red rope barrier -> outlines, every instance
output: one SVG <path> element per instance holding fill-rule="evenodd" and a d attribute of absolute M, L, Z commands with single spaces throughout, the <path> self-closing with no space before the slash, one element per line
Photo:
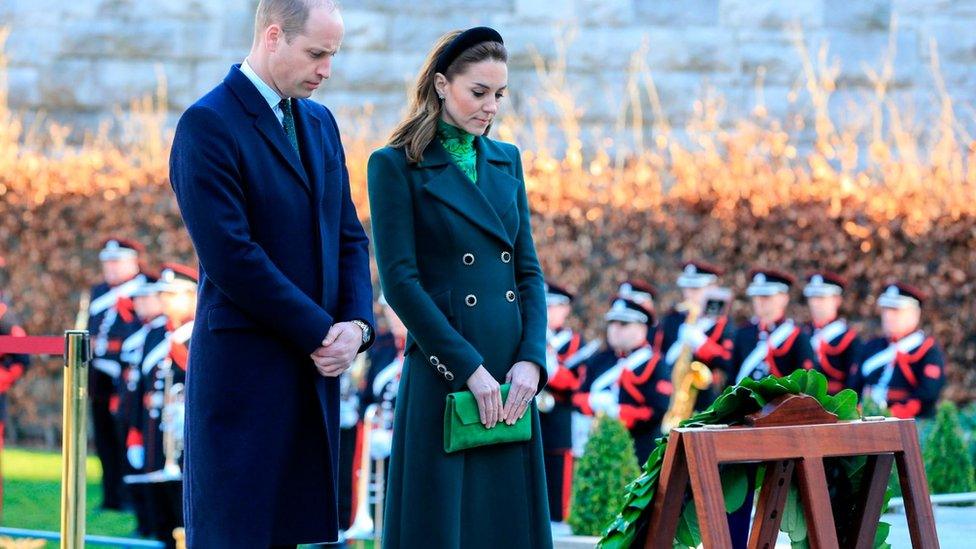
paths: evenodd
<path fill-rule="evenodd" d="M 10 353 L 40 355 L 56 355 L 60 356 L 64 354 L 65 344 L 65 339 L 61 336 L 29 336 L 25 337 L 9 336 L 0 336 L 0 354 Z"/>

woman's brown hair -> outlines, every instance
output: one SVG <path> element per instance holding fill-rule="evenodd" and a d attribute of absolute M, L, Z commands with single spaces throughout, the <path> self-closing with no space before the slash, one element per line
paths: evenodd
<path fill-rule="evenodd" d="M 404 148 L 408 162 L 416 163 L 422 160 L 423 152 L 434 138 L 437 130 L 437 122 L 441 115 L 442 103 L 438 97 L 435 87 L 436 64 L 439 56 L 462 31 L 451 31 L 440 38 L 428 55 L 419 73 L 411 93 L 408 115 L 396 126 L 388 140 L 388 146 Z M 449 65 L 444 75 L 450 81 L 457 75 L 464 72 L 469 65 L 486 60 L 491 60 L 507 63 L 508 56 L 505 46 L 498 42 L 483 42 L 465 50 Z M 490 125 L 485 131 L 486 136 L 490 130 Z"/>

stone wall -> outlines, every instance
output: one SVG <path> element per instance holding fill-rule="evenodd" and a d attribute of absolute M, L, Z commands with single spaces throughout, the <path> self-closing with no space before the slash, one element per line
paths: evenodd
<path fill-rule="evenodd" d="M 338 111 L 374 105 L 374 123 L 385 132 L 405 106 L 404 90 L 436 36 L 448 30 L 482 23 L 497 27 L 505 37 L 512 54 L 510 85 L 513 108 L 524 112 L 541 91 L 533 60 L 534 51 L 551 60 L 558 58 L 558 43 L 568 35 L 575 37 L 565 49 L 566 85 L 584 106 L 584 129 L 611 134 L 624 102 L 631 55 L 646 43 L 645 63 L 655 81 L 666 118 L 679 127 L 687 120 L 704 89 L 711 88 L 724 97 L 729 118 L 748 113 L 757 100 L 757 75 L 762 71 L 762 99 L 774 115 L 789 111 L 791 94 L 804 70 L 791 36 L 801 27 L 804 42 L 814 58 L 821 44 L 829 44 L 828 59 L 838 65 L 838 90 L 830 107 L 842 107 L 872 91 L 865 68 L 880 70 L 889 42 L 897 49 L 890 96 L 921 111 L 936 105 L 929 44 L 935 40 L 945 85 L 966 120 L 973 121 L 971 105 L 976 94 L 976 0 L 498 0 L 418 2 L 414 0 L 345 0 L 346 37 L 331 80 L 316 97 Z M 230 64 L 241 60 L 250 46 L 254 0 L 1 0 L 0 23 L 11 31 L 6 46 L 10 102 L 14 109 L 90 128 L 130 99 L 156 90 L 158 78 L 165 77 L 172 118 L 224 76 Z"/>

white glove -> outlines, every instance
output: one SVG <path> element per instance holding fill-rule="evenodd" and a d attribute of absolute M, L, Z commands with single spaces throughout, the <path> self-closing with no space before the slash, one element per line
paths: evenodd
<path fill-rule="evenodd" d="M 696 351 L 707 341 L 707 336 L 704 331 L 695 325 L 682 324 L 679 328 L 679 332 L 678 336 L 680 340 Z"/>
<path fill-rule="evenodd" d="M 355 427 L 360 420 L 359 413 L 359 397 L 354 395 L 340 401 L 340 428 L 345 429 L 349 429 Z"/>
<path fill-rule="evenodd" d="M 590 393 L 589 400 L 590 407 L 595 414 L 602 412 L 611 417 L 615 418 L 619 416 L 619 406 L 613 394 L 608 391 L 598 391 L 600 392 Z"/>
<path fill-rule="evenodd" d="M 145 464 L 145 453 L 144 446 L 140 445 L 134 445 L 127 448 L 127 459 L 132 467 L 137 470 L 141 470 Z"/>
<path fill-rule="evenodd" d="M 549 380 L 553 377 L 558 369 L 559 365 L 559 361 L 556 352 L 552 349 L 547 347 L 546 356 L 546 369 Z"/>
<path fill-rule="evenodd" d="M 371 432 L 370 443 L 370 457 L 374 460 L 379 460 L 387 458 L 391 455 L 392 445 L 392 432 L 387 430 L 375 430 Z"/>

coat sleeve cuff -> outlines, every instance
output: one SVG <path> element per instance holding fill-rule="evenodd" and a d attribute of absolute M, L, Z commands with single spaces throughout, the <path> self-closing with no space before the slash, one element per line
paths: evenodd
<path fill-rule="evenodd" d="M 432 366 L 438 374 L 442 376 L 449 385 L 453 391 L 460 391 L 466 389 L 468 380 L 480 366 L 484 363 L 484 359 L 472 348 L 467 352 L 458 353 L 456 356 L 449 358 L 450 362 L 446 365 L 446 372 L 441 372 L 436 366 Z M 452 376 L 446 376 L 448 372 Z M 453 377 L 453 379 L 448 379 L 448 377 Z"/>
<path fill-rule="evenodd" d="M 548 372 L 544 366 L 545 362 L 544 350 L 542 354 L 523 350 L 517 355 L 516 362 L 526 361 L 535 364 L 540 369 L 540 379 L 536 390 L 536 394 L 540 393 L 545 388 L 548 383 Z"/>
<path fill-rule="evenodd" d="M 307 328 L 303 330 L 301 334 L 295 334 L 294 340 L 307 355 L 310 355 L 321 346 L 333 323 L 333 319 L 323 310 L 319 310 L 317 318 L 307 324 Z"/>
<path fill-rule="evenodd" d="M 449 370 L 453 376 L 453 380 L 446 380 L 453 393 L 467 389 L 467 381 L 481 365 L 481 362 L 472 367 L 462 367 L 464 368 L 453 367 Z"/>
<path fill-rule="evenodd" d="M 415 357 L 424 363 L 420 366 L 430 368 L 433 372 L 447 383 L 453 393 L 466 389 L 467 381 L 484 362 L 483 358 L 471 345 L 465 345 L 458 348 L 450 349 L 445 353 L 428 353 L 418 342 L 408 339 L 407 347 L 408 353 L 413 352 Z M 413 351 L 408 350 L 415 344 L 417 348 Z"/>

